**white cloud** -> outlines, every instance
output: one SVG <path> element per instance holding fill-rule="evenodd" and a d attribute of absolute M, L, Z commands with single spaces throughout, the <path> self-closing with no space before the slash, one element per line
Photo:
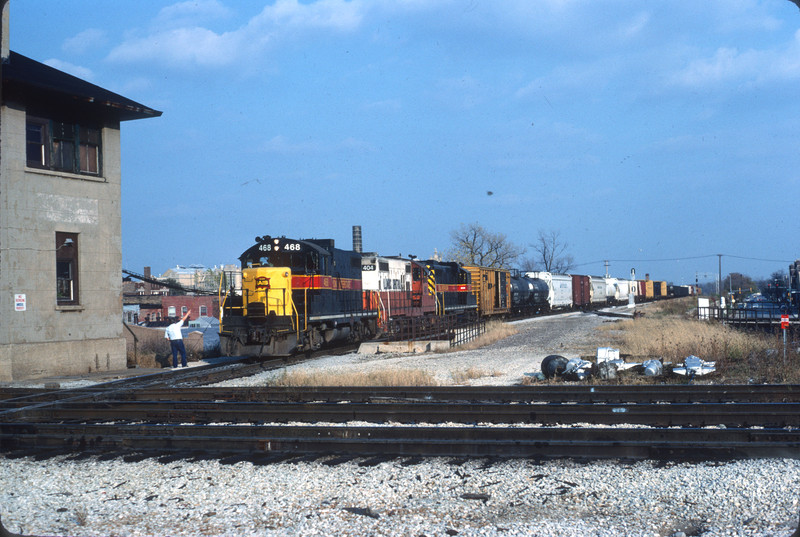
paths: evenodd
<path fill-rule="evenodd" d="M 85 80 L 90 81 L 94 78 L 94 74 L 90 69 L 57 59 L 53 58 L 44 61 L 43 63 L 49 66 L 72 75 Z"/>
<path fill-rule="evenodd" d="M 751 52 L 743 54 L 733 48 L 718 48 L 712 58 L 702 58 L 691 61 L 684 70 L 676 74 L 675 82 L 688 86 L 697 86 L 709 84 L 715 84 L 738 77 L 745 73 L 751 71 L 755 53 Z"/>
<path fill-rule="evenodd" d="M 72 54 L 82 54 L 87 52 L 104 46 L 108 40 L 105 31 L 92 28 L 83 31 L 71 38 L 64 41 L 61 48 L 66 52 Z"/>
<path fill-rule="evenodd" d="M 267 6 L 245 24 L 229 32 L 218 32 L 199 25 L 197 21 L 214 13 L 226 14 L 226 8 L 213 0 L 203 2 L 185 2 L 162 9 L 152 26 L 157 30 L 131 37 L 113 49 L 108 56 L 109 60 L 119 62 L 157 62 L 173 67 L 182 66 L 188 68 L 196 66 L 221 67 L 250 61 L 278 37 L 294 36 L 305 31 L 322 29 L 347 32 L 358 28 L 362 21 L 365 7 L 359 1 L 327 0 L 306 4 L 293 0 L 279 0 L 272 5 Z"/>
<path fill-rule="evenodd" d="M 800 31 L 797 31 L 793 42 L 782 49 L 764 50 L 747 49 L 742 51 L 732 47 L 719 47 L 711 57 L 700 58 L 690 61 L 685 68 L 673 74 L 671 80 L 673 85 L 691 87 L 706 87 L 733 83 L 758 85 L 762 83 L 784 80 L 795 80 L 800 78 Z"/>
<path fill-rule="evenodd" d="M 618 31 L 620 37 L 626 40 L 640 36 L 645 29 L 649 26 L 651 19 L 650 14 L 648 13 L 641 12 L 621 25 Z"/>
<path fill-rule="evenodd" d="M 207 67 L 222 66 L 230 63 L 238 47 L 241 38 L 235 34 L 219 34 L 203 28 L 195 27 L 191 28 L 178 28 L 141 38 L 131 39 L 116 47 L 109 53 L 108 60 L 120 62 L 155 61 L 174 67 L 191 67 L 197 65 Z"/>
<path fill-rule="evenodd" d="M 619 76 L 625 68 L 617 57 L 601 57 L 592 62 L 575 62 L 556 67 L 546 74 L 538 77 L 517 90 L 514 95 L 518 98 L 527 98 L 538 95 L 551 95 L 547 98 L 548 102 L 552 107 L 552 101 L 559 97 L 563 97 L 562 92 L 582 91 L 586 88 L 591 88 L 593 92 L 600 92 L 608 85 L 609 81 Z"/>
<path fill-rule="evenodd" d="M 153 22 L 153 27 L 159 28 L 170 27 L 193 26 L 197 25 L 203 22 L 210 22 L 229 17 L 231 14 L 231 10 L 216 0 L 193 0 L 175 4 L 162 8 Z"/>
<path fill-rule="evenodd" d="M 296 0 L 278 0 L 274 5 L 268 6 L 252 21 L 255 25 L 269 28 L 280 27 L 284 29 L 323 28 L 347 31 L 357 28 L 363 19 L 365 6 L 360 2 L 339 0 L 322 0 L 309 4 L 301 4 Z"/>

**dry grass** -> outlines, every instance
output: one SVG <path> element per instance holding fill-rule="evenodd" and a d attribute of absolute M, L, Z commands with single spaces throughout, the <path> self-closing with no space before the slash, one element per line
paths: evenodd
<path fill-rule="evenodd" d="M 633 362 L 651 358 L 658 358 L 675 363 L 682 362 L 688 355 L 695 355 L 704 360 L 716 362 L 719 379 L 728 382 L 800 382 L 800 358 L 796 349 L 789 344 L 784 364 L 782 336 L 778 335 L 736 329 L 712 321 L 700 321 L 691 317 L 694 302 L 691 298 L 687 300 L 671 300 L 648 307 L 645 317 L 604 325 L 599 328 L 620 350 L 622 354 L 631 355 Z"/>
<path fill-rule="evenodd" d="M 492 320 L 487 323 L 486 327 L 486 331 L 473 341 L 464 344 L 442 352 L 449 352 L 469 350 L 474 350 L 488 345 L 501 340 L 518 333 L 517 328 L 512 325 L 496 320 Z"/>
<path fill-rule="evenodd" d="M 495 377 L 502 376 L 504 373 L 497 371 L 487 372 L 481 369 L 473 367 L 471 367 L 465 371 L 457 371 L 451 372 L 451 376 L 456 384 L 463 384 L 470 380 L 487 377 Z"/>
<path fill-rule="evenodd" d="M 158 329 L 131 325 L 127 325 L 123 332 L 126 339 L 127 349 L 127 367 L 142 367 L 149 368 L 168 367 L 171 363 L 172 359 L 169 341 L 165 338 L 163 329 Z M 210 357 L 219 356 L 219 352 L 204 353 L 203 348 L 203 339 L 201 335 L 195 332 L 190 332 L 184 339 L 187 352 L 187 361 L 201 360 Z"/>
<path fill-rule="evenodd" d="M 434 386 L 438 384 L 432 373 L 422 370 L 381 370 L 370 372 L 315 372 L 304 370 L 286 372 L 269 382 L 269 386 L 284 386 L 288 387 L 305 386 Z"/>
<path fill-rule="evenodd" d="M 155 335 L 149 335 L 139 340 L 135 347 L 129 337 L 127 348 L 127 363 L 129 367 L 142 367 L 155 368 L 169 366 L 171 359 L 171 350 L 169 342 L 163 337 L 163 333 Z"/>

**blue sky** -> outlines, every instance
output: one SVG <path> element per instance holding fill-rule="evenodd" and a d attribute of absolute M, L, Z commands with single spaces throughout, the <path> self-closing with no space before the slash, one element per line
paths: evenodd
<path fill-rule="evenodd" d="M 636 272 L 679 283 L 716 279 L 720 253 L 723 275 L 733 271 L 764 278 L 800 256 L 797 205 L 800 183 L 800 9 L 788 0 L 504 0 L 388 0 L 117 2 L 102 0 L 11 0 L 11 49 L 163 111 L 163 117 L 123 123 L 123 268 L 139 272 L 147 264 L 158 274 L 177 264 L 233 263 L 258 235 L 334 238 L 340 247 L 351 248 L 351 225 L 362 225 L 365 251 L 428 257 L 451 247 L 450 231 L 474 221 L 523 247 L 533 244 L 540 230 L 560 232 L 581 273 L 602 274 L 607 259 L 614 277 Z"/>

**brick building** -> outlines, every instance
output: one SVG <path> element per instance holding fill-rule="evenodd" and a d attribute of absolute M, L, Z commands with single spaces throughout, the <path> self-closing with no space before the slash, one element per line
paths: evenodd
<path fill-rule="evenodd" d="M 161 297 L 162 304 L 161 313 L 163 319 L 172 318 L 180 318 L 188 311 L 190 315 L 189 320 L 201 317 L 211 317 L 219 319 L 219 300 L 218 296 L 199 296 L 185 295 L 183 296 L 165 296 Z"/>

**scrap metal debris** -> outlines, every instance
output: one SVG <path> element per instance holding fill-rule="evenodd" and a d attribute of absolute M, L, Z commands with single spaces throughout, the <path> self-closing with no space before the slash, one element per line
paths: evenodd
<path fill-rule="evenodd" d="M 612 380 L 617 378 L 618 372 L 635 368 L 645 376 L 655 377 L 662 376 L 666 368 L 673 364 L 659 359 L 648 359 L 641 363 L 627 362 L 620 357 L 619 349 L 607 347 L 599 347 L 597 351 L 596 361 L 592 362 L 579 358 L 568 358 L 558 355 L 549 355 L 541 362 L 541 373 L 525 374 L 540 380 L 561 377 L 568 380 L 577 381 L 583 380 L 591 376 L 601 380 Z M 670 368 L 673 373 L 691 378 L 716 372 L 716 363 L 703 360 L 696 356 L 690 355 L 681 363 Z"/>
<path fill-rule="evenodd" d="M 684 363 L 678 365 L 672 369 L 673 373 L 689 377 L 700 376 L 715 372 L 716 370 L 715 366 L 716 362 L 707 362 L 694 355 L 689 355 L 684 361 Z"/>

